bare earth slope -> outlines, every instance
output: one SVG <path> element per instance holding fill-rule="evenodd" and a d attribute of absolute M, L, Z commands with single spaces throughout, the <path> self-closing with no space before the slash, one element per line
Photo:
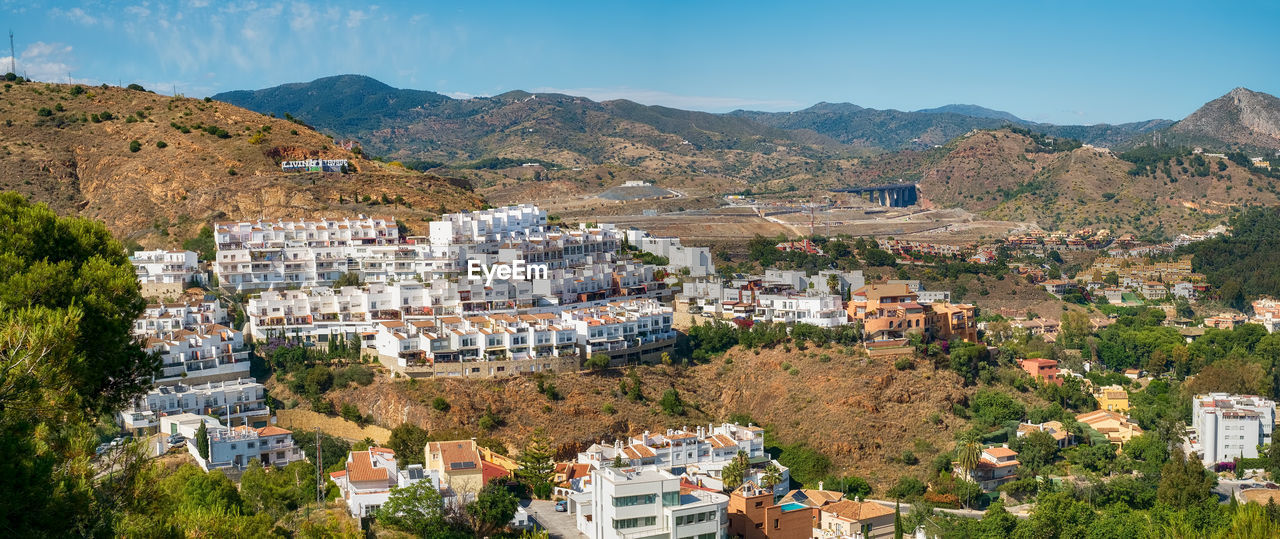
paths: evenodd
<path fill-rule="evenodd" d="M 727 353 L 734 361 L 729 366 L 722 360 L 686 369 L 662 366 L 639 367 L 645 401 L 634 402 L 618 394 L 622 373 L 562 373 L 549 380 L 564 397 L 554 401 L 539 393 L 533 378 L 470 381 L 450 379 L 410 382 L 380 379 L 372 385 L 330 393 L 337 404 L 352 402 L 379 424 L 393 426 L 407 421 L 434 431 L 462 430 L 479 433 L 478 420 L 489 406 L 504 423 L 490 434 L 518 449 L 538 427 L 545 429 L 564 457 L 598 440 L 611 443 L 620 435 L 727 420 L 732 414 L 746 414 L 756 422 L 772 427 L 778 440 L 788 443 L 804 442 L 833 458 L 834 473 L 863 475 L 881 488 L 903 474 L 921 475 L 927 464 L 908 467 L 891 461 L 906 450 L 921 451 L 920 461 L 927 463 L 933 454 L 928 448 L 949 449 L 956 429 L 964 428 L 964 421 L 950 414 L 954 403 L 964 403 L 972 393 L 953 373 L 922 365 L 913 370 L 897 371 L 889 361 L 846 356 L 838 346 L 825 349 L 811 347 L 806 351 L 766 350 L 756 353 L 736 348 Z M 671 417 L 663 413 L 657 404 L 663 393 L 674 386 L 686 405 L 687 415 Z M 447 413 L 432 409 L 431 401 L 441 395 L 451 404 Z M 272 394 L 282 399 L 288 390 L 273 383 Z M 799 371 L 794 376 L 780 367 L 786 362 Z M 939 424 L 928 422 L 936 412 Z"/>
<path fill-rule="evenodd" d="M 0 190 L 15 190 L 64 214 L 76 213 L 104 221 L 116 235 L 160 246 L 194 234 L 201 224 L 214 219 L 300 216 L 320 212 L 332 214 L 384 213 L 388 210 L 350 202 L 358 195 L 400 197 L 414 208 L 399 206 L 393 213 L 408 220 L 441 209 L 473 209 L 482 203 L 480 197 L 458 185 L 465 184 L 369 161 L 335 146 L 330 138 L 306 127 L 222 103 L 171 97 L 115 87 L 75 87 L 63 84 L 29 83 L 8 86 L 0 96 Z M 281 160 L 308 158 L 350 159 L 352 173 L 283 173 L 278 166 Z"/>

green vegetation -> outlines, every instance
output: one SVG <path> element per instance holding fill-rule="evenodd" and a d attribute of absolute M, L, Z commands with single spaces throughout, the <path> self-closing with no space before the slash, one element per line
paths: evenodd
<path fill-rule="evenodd" d="M 464 169 L 485 170 L 494 170 L 518 167 L 526 163 L 535 163 L 547 169 L 556 169 L 561 167 L 555 163 L 539 159 L 519 159 L 500 157 L 492 157 L 456 166 L 456 168 Z"/>
<path fill-rule="evenodd" d="M 1194 271 L 1204 273 L 1223 303 L 1242 310 L 1249 301 L 1260 296 L 1280 297 L 1280 274 L 1273 270 L 1280 261 L 1280 215 L 1275 208 L 1250 208 L 1230 218 L 1231 234 L 1181 247 L 1176 254 L 1182 255 L 1191 254 Z"/>
<path fill-rule="evenodd" d="M 185 250 L 196 252 L 201 260 L 214 260 L 216 256 L 216 244 L 212 227 L 205 224 L 200 230 L 197 236 L 183 241 L 182 248 Z"/>
<path fill-rule="evenodd" d="M 785 343 L 793 343 L 799 346 L 807 342 L 820 346 L 828 343 L 846 345 L 860 342 L 862 336 L 858 327 L 849 325 L 827 328 L 801 323 L 791 325 L 788 333 L 788 325 L 763 322 L 753 324 L 749 328 L 718 320 L 711 320 L 692 326 L 688 331 L 689 341 L 683 344 L 678 355 L 696 362 L 705 362 L 738 344 L 748 349 L 763 348 L 772 348 Z"/>
<path fill-rule="evenodd" d="M 130 152 L 136 153 L 140 151 L 142 147 L 141 143 L 137 140 L 132 140 L 129 144 L 129 148 Z"/>

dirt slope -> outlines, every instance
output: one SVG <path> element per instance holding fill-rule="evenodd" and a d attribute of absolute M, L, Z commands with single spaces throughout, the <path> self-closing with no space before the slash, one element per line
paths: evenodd
<path fill-rule="evenodd" d="M 738 349 L 728 352 L 733 364 L 721 360 L 687 369 L 659 366 L 639 367 L 645 401 L 634 402 L 617 393 L 623 373 L 562 373 L 549 380 L 564 397 L 554 402 L 539 392 L 533 378 L 471 381 L 448 379 L 414 382 L 379 380 L 367 387 L 355 387 L 330 394 L 336 403 L 353 403 L 377 422 L 390 427 L 408 421 L 436 431 L 462 428 L 476 434 L 478 420 L 489 406 L 504 422 L 490 434 L 517 449 L 538 428 L 544 428 L 565 456 L 595 441 L 613 442 L 618 436 L 725 420 L 734 414 L 747 414 L 757 422 L 771 427 L 781 443 L 805 441 L 833 459 L 835 473 L 860 475 L 883 487 L 905 474 L 920 475 L 935 451 L 949 449 L 956 430 L 966 424 L 950 413 L 953 403 L 965 402 L 972 393 L 954 374 L 924 366 L 899 372 L 886 360 L 871 361 L 846 354 L 840 347 L 810 348 L 806 351 L 763 350 L 760 354 Z M 686 416 L 666 416 L 657 404 L 664 391 L 674 386 L 687 406 Z M 891 461 L 907 450 L 916 451 L 921 463 L 911 467 Z M 431 400 L 442 395 L 451 405 L 446 413 L 431 408 Z M 288 391 L 273 384 L 272 394 L 280 398 Z M 794 376 L 781 368 L 785 362 L 799 371 Z M 941 424 L 928 422 L 935 412 Z M 608 414 L 606 403 L 616 411 Z"/>
<path fill-rule="evenodd" d="M 385 193 L 392 201 L 398 195 L 414 208 L 394 207 L 394 213 L 409 220 L 438 211 L 441 206 L 451 210 L 479 207 L 481 198 L 460 186 L 465 184 L 368 161 L 335 145 L 329 137 L 287 120 L 272 118 L 230 105 L 114 87 L 83 87 L 61 84 L 27 83 L 5 85 L 0 101 L 0 190 L 14 190 L 61 211 L 103 220 L 115 234 L 149 245 L 167 245 L 194 234 L 202 224 L 214 219 L 298 216 L 308 214 L 388 213 L 389 207 L 349 203 L 358 194 L 377 200 Z M 306 158 L 349 159 L 352 173 L 282 173 L 279 161 Z"/>

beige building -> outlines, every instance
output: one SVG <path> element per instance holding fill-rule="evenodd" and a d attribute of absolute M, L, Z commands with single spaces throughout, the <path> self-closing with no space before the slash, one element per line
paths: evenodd
<path fill-rule="evenodd" d="M 455 495 L 475 494 L 484 486 L 483 469 L 483 462 L 475 440 L 459 440 L 454 441 L 429 442 L 425 449 L 425 466 L 427 470 L 437 473 L 440 478 L 442 489 L 451 489 Z"/>
<path fill-rule="evenodd" d="M 1134 437 L 1142 434 L 1143 430 L 1136 424 L 1130 422 L 1128 418 L 1116 412 L 1105 410 L 1099 410 L 1092 412 L 1077 415 L 1077 421 L 1085 424 L 1105 435 L 1111 443 L 1122 447 Z"/>

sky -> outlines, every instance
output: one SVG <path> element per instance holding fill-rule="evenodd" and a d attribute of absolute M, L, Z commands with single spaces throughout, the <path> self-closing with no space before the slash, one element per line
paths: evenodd
<path fill-rule="evenodd" d="M 1118 123 L 1156 118 L 1179 119 L 1238 85 L 1280 96 L 1280 2 L 1085 1 L 811 2 L 653 2 L 600 0 L 593 2 L 377 2 L 193 0 L 158 2 L 0 0 L 0 13 L 13 32 L 19 73 L 38 80 L 141 85 L 159 92 L 201 97 L 228 90 L 253 89 L 347 73 L 367 74 L 395 87 L 431 90 L 455 97 L 492 95 L 515 89 L 574 94 L 598 100 L 624 98 L 642 103 L 717 112 L 741 109 L 776 111 L 796 110 L 824 101 L 907 111 L 962 102 L 1007 111 L 1028 120 L 1064 124 Z M 0 63 L 7 72 L 11 58 L 6 54 Z"/>

